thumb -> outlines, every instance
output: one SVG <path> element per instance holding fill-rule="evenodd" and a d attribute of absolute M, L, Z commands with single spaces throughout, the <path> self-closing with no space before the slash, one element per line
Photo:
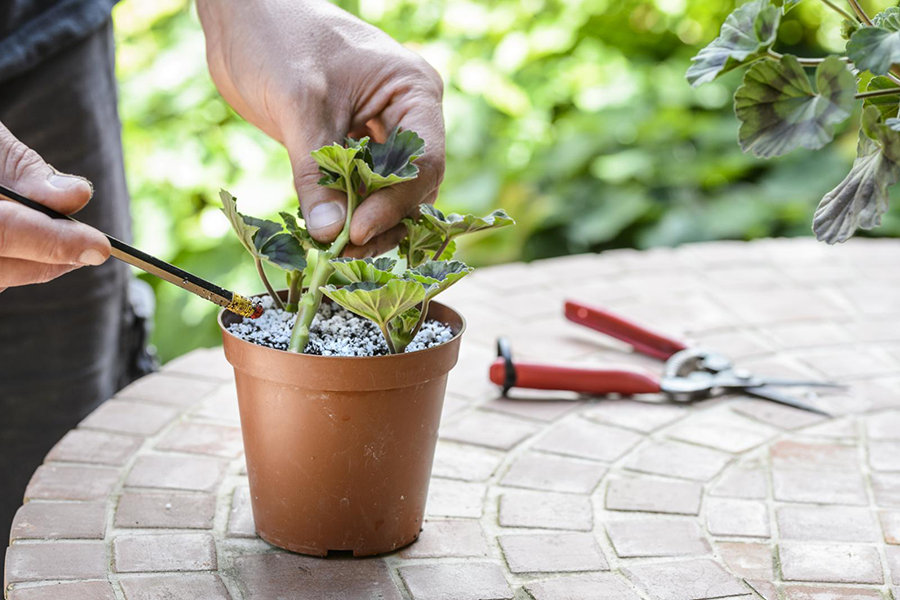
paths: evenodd
<path fill-rule="evenodd" d="M 90 199 L 94 190 L 89 181 L 78 176 L 62 174 L 46 163 L 37 153 L 17 139 L 4 125 L 0 122 L 0 182 L 17 192 L 64 214 L 69 214 L 79 211 Z"/>
<path fill-rule="evenodd" d="M 298 196 L 301 211 L 308 230 L 314 239 L 320 242 L 332 242 L 343 229 L 346 217 L 346 197 L 342 192 L 318 185 L 321 174 L 315 161 L 310 154 L 314 150 L 340 139 L 337 135 L 330 137 L 326 134 L 314 139 L 298 139 L 286 143 L 292 166 L 295 186 Z"/>

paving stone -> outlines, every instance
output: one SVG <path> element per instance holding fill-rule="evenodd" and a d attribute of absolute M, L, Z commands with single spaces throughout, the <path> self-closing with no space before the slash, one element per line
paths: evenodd
<path fill-rule="evenodd" d="M 126 487 L 149 488 L 162 488 L 201 491 L 213 491 L 225 473 L 226 463 L 220 460 L 202 457 L 189 457 L 160 455 L 138 456 L 125 482 Z"/>
<path fill-rule="evenodd" d="M 708 481 L 721 471 L 730 459 L 730 455 L 719 451 L 674 441 L 665 441 L 653 443 L 632 453 L 627 459 L 624 465 L 629 470 L 654 474 L 700 481 Z"/>
<path fill-rule="evenodd" d="M 583 531 L 591 531 L 593 524 L 593 513 L 590 501 L 586 496 L 545 492 L 523 492 L 507 492 L 500 496 L 499 511 L 499 524 L 504 527 L 538 528 Z"/>
<path fill-rule="evenodd" d="M 611 462 L 622 456 L 643 439 L 643 436 L 628 430 L 596 423 L 581 419 L 574 419 L 556 426 L 534 445 L 535 449 L 571 456 Z"/>
<path fill-rule="evenodd" d="M 217 388 L 203 400 L 201 404 L 194 410 L 193 414 L 198 417 L 217 420 L 236 424 L 240 422 L 239 407 L 235 386 L 231 383 Z"/>
<path fill-rule="evenodd" d="M 699 513 L 702 491 L 702 486 L 698 483 L 683 481 L 642 478 L 621 478 L 610 481 L 606 491 L 605 505 L 608 510 L 635 511 L 676 514 L 695 515 Z"/>
<path fill-rule="evenodd" d="M 38 467 L 28 484 L 25 493 L 25 500 L 70 500 L 85 501 L 104 500 L 109 496 L 116 484 L 120 475 L 117 469 L 97 467 L 86 467 L 50 464 Z"/>
<path fill-rule="evenodd" d="M 218 575 L 203 573 L 185 573 L 177 575 L 149 576 L 141 577 L 124 577 L 119 579 L 125 595 L 125 600 L 232 600 Z"/>
<path fill-rule="evenodd" d="M 775 499 L 788 502 L 801 502 L 825 504 L 843 504 L 859 506 L 869 504 L 862 476 L 858 472 L 803 469 L 773 469 L 772 473 Z"/>
<path fill-rule="evenodd" d="M 871 377 L 881 374 L 889 374 L 897 372 L 897 364 L 879 352 L 858 348 L 841 348 L 830 351 L 804 353 L 802 360 L 812 366 L 824 376 L 833 379 L 845 380 Z"/>
<path fill-rule="evenodd" d="M 887 547 L 885 550 L 888 566 L 890 573 L 891 583 L 894 585 L 900 585 L 900 547 Z"/>
<path fill-rule="evenodd" d="M 48 580 L 66 580 L 107 579 L 107 561 L 105 544 L 100 541 L 87 542 L 30 544 L 14 544 L 8 548 L 6 559 L 6 584 Z"/>
<path fill-rule="evenodd" d="M 783 323 L 766 327 L 764 333 L 773 339 L 779 349 L 791 349 L 820 347 L 824 344 L 845 344 L 852 343 L 854 339 L 845 327 L 829 322 L 799 322 L 795 323 Z"/>
<path fill-rule="evenodd" d="M 698 413 L 689 417 L 681 422 L 669 433 L 669 437 L 679 440 L 728 452 L 737 453 L 743 452 L 761 444 L 770 439 L 776 434 L 776 430 L 762 424 L 750 420 L 730 411 L 719 411 L 714 413 Z"/>
<path fill-rule="evenodd" d="M 133 401 L 109 400 L 96 409 L 81 422 L 79 427 L 84 428 L 108 431 L 114 433 L 127 434 L 141 436 L 150 436 L 157 433 L 178 415 L 178 409 Z"/>
<path fill-rule="evenodd" d="M 866 422 L 867 433 L 870 439 L 883 440 L 900 440 L 900 411 L 886 411 L 869 416 Z"/>
<path fill-rule="evenodd" d="M 674 562 L 633 565 L 622 569 L 623 574 L 627 577 L 641 590 L 653 600 L 701 600 L 750 594 L 749 588 L 711 559 L 695 559 Z"/>
<path fill-rule="evenodd" d="M 768 494 L 768 478 L 765 469 L 757 464 L 746 464 L 738 463 L 728 467 L 719 479 L 712 487 L 709 492 L 711 496 L 750 499 L 765 499 Z"/>
<path fill-rule="evenodd" d="M 451 416 L 470 408 L 473 405 L 468 401 L 447 393 L 445 396 L 442 407 L 441 422 L 446 422 Z"/>
<path fill-rule="evenodd" d="M 843 311 L 823 294 L 817 292 L 797 289 L 782 290 L 768 289 L 766 290 L 733 292 L 717 291 L 715 295 L 726 306 L 749 324 L 757 325 L 782 322 L 798 322 L 815 319 L 828 320 L 842 317 Z"/>
<path fill-rule="evenodd" d="M 17 511 L 11 527 L 10 540 L 29 539 L 103 539 L 106 531 L 106 505 L 102 502 L 79 503 L 67 502 L 28 502 Z"/>
<path fill-rule="evenodd" d="M 547 392 L 540 390 L 516 390 L 514 398 L 494 398 L 481 406 L 486 409 L 511 415 L 535 420 L 543 422 L 551 422 L 582 407 L 585 402 L 571 399 L 545 399 Z M 535 397 L 528 396 L 526 392 L 540 392 L 541 396 Z"/>
<path fill-rule="evenodd" d="M 775 580 L 773 554 L 772 550 L 768 545 L 760 543 L 730 542 L 719 541 L 715 543 L 715 548 L 727 567 L 737 576 L 746 579 L 756 579 L 768 581 Z"/>
<path fill-rule="evenodd" d="M 778 506 L 777 516 L 780 538 L 784 540 L 851 542 L 878 542 L 881 537 L 874 513 L 865 508 L 812 506 Z"/>
<path fill-rule="evenodd" d="M 879 515 L 884 537 L 884 541 L 889 544 L 896 544 L 900 545 L 900 511 L 882 511 Z"/>
<path fill-rule="evenodd" d="M 136 399 L 150 402 L 177 406 L 185 408 L 195 404 L 217 387 L 217 383 L 191 377 L 173 375 L 164 372 L 146 375 L 115 394 L 117 399 Z"/>
<path fill-rule="evenodd" d="M 876 590 L 858 588 L 830 586 L 806 586 L 792 585 L 782 587 L 783 596 L 784 600 L 883 600 L 882 594 Z"/>
<path fill-rule="evenodd" d="M 522 455 L 514 462 L 501 481 L 501 485 L 551 491 L 589 494 L 595 489 L 608 469 L 595 463 L 534 452 L 530 452 Z"/>
<path fill-rule="evenodd" d="M 506 456 L 504 453 L 476 446 L 438 440 L 431 476 L 469 481 L 485 481 L 489 479 L 500 465 Z"/>
<path fill-rule="evenodd" d="M 732 402 L 730 406 L 734 411 L 780 429 L 795 430 L 825 421 L 826 417 L 804 410 L 791 407 L 760 399 L 746 398 Z"/>
<path fill-rule="evenodd" d="M 883 576 L 880 557 L 876 548 L 872 546 L 803 544 L 793 543 L 782 543 L 779 550 L 782 575 L 785 581 L 840 583 L 860 583 L 883 584 Z"/>
<path fill-rule="evenodd" d="M 113 562 L 115 570 L 120 573 L 155 572 L 213 571 L 217 569 L 217 561 L 215 541 L 212 535 L 207 533 L 172 533 L 167 534 L 120 535 L 113 540 Z"/>
<path fill-rule="evenodd" d="M 616 400 L 612 399 L 603 399 L 592 408 L 582 413 L 588 418 L 599 422 L 635 430 L 645 433 L 649 433 L 683 417 L 688 414 L 687 408 L 681 406 L 663 403 L 646 402 L 629 399 Z"/>
<path fill-rule="evenodd" d="M 469 443 L 502 450 L 509 450 L 538 431 L 538 426 L 534 424 L 524 420 L 486 411 L 475 411 L 440 429 L 440 435 L 443 439 L 465 443 Z"/>
<path fill-rule="evenodd" d="M 109 583 L 105 581 L 89 581 L 85 582 L 47 584 L 35 587 L 13 588 L 9 593 L 8 600 L 116 600 L 115 592 Z"/>
<path fill-rule="evenodd" d="M 115 515 L 115 527 L 120 528 L 157 528 L 180 529 L 212 529 L 216 507 L 215 496 L 203 493 L 158 493 L 125 491 L 119 500 Z"/>
<path fill-rule="evenodd" d="M 243 451 L 243 443 L 240 429 L 236 427 L 193 422 L 183 422 L 174 426 L 155 446 L 157 450 L 182 452 L 215 456 L 223 458 L 237 458 Z"/>
<path fill-rule="evenodd" d="M 607 533 L 618 556 L 622 558 L 708 555 L 711 551 L 709 545 L 697 523 L 693 520 L 671 519 L 653 519 L 606 522 Z"/>
<path fill-rule="evenodd" d="M 592 533 L 561 533 L 552 534 L 505 535 L 497 537 L 511 573 L 574 572 L 608 570 L 609 566 Z"/>
<path fill-rule="evenodd" d="M 289 599 L 294 600 L 341 600 L 345 599 L 386 600 L 403 600 L 383 559 L 373 558 L 364 560 L 339 558 L 327 560 L 287 553 L 268 553 L 242 556 L 234 559 L 234 569 L 244 591 L 244 599 L 249 600 Z M 338 581 L 340 595 L 335 595 Z"/>
<path fill-rule="evenodd" d="M 840 439 L 856 439 L 859 435 L 856 421 L 849 419 L 839 419 L 833 418 L 825 421 L 821 424 L 806 428 L 803 433 L 807 436 Z"/>
<path fill-rule="evenodd" d="M 173 360 L 163 366 L 162 371 L 172 373 L 180 373 L 199 376 L 218 380 L 233 381 L 233 369 L 225 358 L 223 350 L 219 347 L 205 350 L 196 350 Z"/>
<path fill-rule="evenodd" d="M 513 594 L 499 566 L 492 563 L 467 562 L 463 564 L 432 564 L 401 567 L 399 572 L 413 600 L 512 600 Z"/>
<path fill-rule="evenodd" d="M 138 450 L 143 443 L 141 439 L 132 436 L 112 434 L 104 432 L 74 429 L 66 433 L 47 455 L 46 461 L 63 462 L 78 462 L 102 465 L 123 466 Z"/>
<path fill-rule="evenodd" d="M 765 503 L 760 501 L 723 498 L 709 498 L 706 502 L 706 509 L 707 528 L 710 534 L 721 536 L 746 537 L 769 537 L 769 529 L 768 510 Z"/>
<path fill-rule="evenodd" d="M 879 471 L 900 471 L 900 441 L 873 441 L 868 444 L 868 461 L 872 469 Z"/>
<path fill-rule="evenodd" d="M 825 443 L 813 443 L 788 440 L 777 442 L 770 447 L 770 457 L 774 468 L 798 468 L 807 469 L 822 468 L 854 471 L 859 469 L 856 446 Z"/>
<path fill-rule="evenodd" d="M 487 488 L 484 484 L 432 478 L 430 482 L 426 506 L 426 516 L 431 517 L 449 517 L 480 518 L 483 511 L 483 501 Z"/>
<path fill-rule="evenodd" d="M 229 518 L 227 532 L 227 537 L 244 537 L 253 538 L 257 537 L 252 510 L 250 492 L 249 487 L 242 486 L 235 488 L 233 493 L 232 502 Z"/>
<path fill-rule="evenodd" d="M 695 336 L 695 343 L 706 348 L 714 348 L 728 356 L 733 360 L 739 361 L 745 357 L 771 353 L 773 345 L 756 333 L 745 330 L 731 330 L 733 331 L 702 333 Z"/>
<path fill-rule="evenodd" d="M 640 600 L 639 596 L 617 575 L 605 573 L 568 576 L 541 582 L 526 584 L 525 589 L 535 600 Z"/>
<path fill-rule="evenodd" d="M 779 595 L 776 586 L 769 581 L 761 580 L 745 580 L 745 583 L 753 589 L 764 600 L 779 600 Z"/>
<path fill-rule="evenodd" d="M 486 558 L 490 556 L 488 544 L 481 526 L 477 521 L 469 520 L 430 520 L 425 522 L 423 529 L 418 540 L 412 545 L 401 551 L 400 556 L 407 559 L 418 558 Z"/>
<path fill-rule="evenodd" d="M 876 504 L 880 507 L 887 508 L 900 508 L 900 473 L 871 473 L 871 479 L 872 487 Z"/>

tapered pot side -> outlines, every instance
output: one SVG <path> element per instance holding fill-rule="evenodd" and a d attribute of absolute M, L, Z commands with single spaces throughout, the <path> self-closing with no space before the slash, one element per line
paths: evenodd
<path fill-rule="evenodd" d="M 411 353 L 373 357 L 327 357 L 292 353 L 268 348 L 237 338 L 225 329 L 241 317 L 225 312 L 219 314 L 226 358 L 234 368 L 254 519 L 258 535 L 271 544 L 296 552 L 324 557 L 330 551 L 352 551 L 355 556 L 373 555 L 398 549 L 416 540 L 421 530 L 448 373 L 457 361 L 465 321 L 456 311 L 437 302 L 430 302 L 428 317 L 449 325 L 454 335 L 450 341 L 435 347 Z"/>

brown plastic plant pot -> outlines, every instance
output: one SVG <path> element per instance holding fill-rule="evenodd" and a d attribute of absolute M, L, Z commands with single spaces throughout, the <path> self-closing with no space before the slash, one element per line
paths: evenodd
<path fill-rule="evenodd" d="M 456 363 L 465 322 L 459 313 L 440 303 L 430 302 L 428 316 L 450 326 L 455 336 L 444 344 L 417 352 L 373 357 L 324 357 L 276 350 L 239 339 L 225 329 L 241 317 L 223 311 L 219 316 L 226 358 L 234 368 L 254 520 L 258 536 L 275 546 L 300 553 L 325 557 L 330 551 L 351 551 L 355 557 L 378 554 L 404 547 L 417 539 L 421 530 L 448 373 Z"/>

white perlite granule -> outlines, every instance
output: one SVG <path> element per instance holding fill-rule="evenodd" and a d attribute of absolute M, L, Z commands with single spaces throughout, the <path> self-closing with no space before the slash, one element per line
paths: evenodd
<path fill-rule="evenodd" d="M 376 356 L 388 354 L 388 350 L 382 334 L 376 325 L 369 320 L 358 316 L 343 308 L 323 302 L 310 327 L 310 338 L 306 353 L 327 356 Z M 268 295 L 260 299 L 265 311 L 258 319 L 243 318 L 241 322 L 230 325 L 228 331 L 241 339 L 272 348 L 287 350 L 296 314 L 284 311 L 275 307 L 274 302 Z M 449 326 L 434 320 L 428 320 L 423 325 L 413 341 L 404 351 L 411 352 L 428 348 L 447 342 L 454 336 Z"/>

